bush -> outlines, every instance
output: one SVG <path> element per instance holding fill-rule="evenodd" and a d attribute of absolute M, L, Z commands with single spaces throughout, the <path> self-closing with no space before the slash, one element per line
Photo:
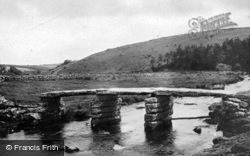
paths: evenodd
<path fill-rule="evenodd" d="M 61 65 L 65 65 L 71 63 L 72 61 L 73 60 L 68 60 L 68 59 L 64 61 Z"/>
<path fill-rule="evenodd" d="M 5 65 L 0 65 L 0 74 L 6 73 L 6 69 L 7 70 Z"/>
<path fill-rule="evenodd" d="M 240 71 L 242 69 L 240 64 L 238 63 L 236 63 L 234 67 L 235 72 L 236 71 Z"/>
<path fill-rule="evenodd" d="M 9 72 L 12 74 L 19 75 L 21 75 L 23 73 L 15 67 L 14 66 L 10 66 Z"/>
<path fill-rule="evenodd" d="M 226 64 L 220 63 L 216 65 L 216 70 L 219 71 L 231 71 L 232 70 L 232 66 Z"/>

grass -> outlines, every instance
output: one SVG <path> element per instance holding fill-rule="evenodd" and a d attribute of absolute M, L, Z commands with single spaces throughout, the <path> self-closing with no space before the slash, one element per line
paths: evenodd
<path fill-rule="evenodd" d="M 45 92 L 51 91 L 66 90 L 82 89 L 101 88 L 125 87 L 123 88 L 134 87 L 190 87 L 202 84 L 223 83 L 223 84 L 233 82 L 241 80 L 237 73 L 225 72 L 163 72 L 161 73 L 155 73 L 133 74 L 104 74 L 92 75 L 90 79 L 61 80 L 55 81 L 39 81 L 9 82 L 0 82 L 0 95 L 4 96 L 9 100 L 20 103 L 31 104 L 40 102 L 39 94 Z"/>
<path fill-rule="evenodd" d="M 155 73 L 133 74 L 102 74 L 90 75 L 88 79 L 63 80 L 53 81 L 38 81 L 8 82 L 0 82 L 0 95 L 4 95 L 6 99 L 13 101 L 17 103 L 24 104 L 36 105 L 40 103 L 39 94 L 45 92 L 52 91 L 81 89 L 102 88 L 125 87 L 123 88 L 132 87 L 191 87 L 200 84 L 222 83 L 226 83 L 233 82 L 240 80 L 240 78 L 237 74 L 233 73 L 223 72 L 167 72 L 165 73 Z M 65 103 L 65 121 L 78 120 L 82 120 L 90 116 L 89 111 L 90 104 L 95 96 L 79 96 L 75 97 L 74 96 L 70 97 L 64 97 L 63 99 Z M 124 95 L 120 97 L 122 98 L 125 105 L 142 101 L 144 100 L 146 96 L 139 95 L 137 96 L 128 96 Z"/>

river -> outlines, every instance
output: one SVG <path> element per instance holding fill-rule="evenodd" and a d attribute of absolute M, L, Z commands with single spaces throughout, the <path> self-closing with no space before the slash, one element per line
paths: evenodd
<path fill-rule="evenodd" d="M 161 154 L 166 155 L 191 155 L 200 151 L 213 145 L 212 139 L 218 136 L 222 136 L 222 132 L 216 130 L 216 125 L 210 125 L 202 121 L 205 119 L 181 120 L 172 120 L 172 126 L 167 129 L 149 132 L 144 131 L 144 115 L 145 113 L 144 102 L 141 102 L 126 106 L 121 107 L 121 116 L 122 120 L 119 125 L 116 125 L 107 129 L 92 130 L 90 124 L 90 120 L 82 121 L 74 121 L 69 123 L 56 125 L 44 130 L 22 131 L 16 133 L 10 134 L 5 138 L 0 138 L 6 140 L 30 140 L 57 139 L 63 139 L 68 147 L 78 147 L 81 151 L 70 154 L 65 153 L 65 155 L 74 156 L 108 155 L 106 156 L 115 155 L 123 156 L 140 155 L 157 155 Z M 180 117 L 188 117 L 205 116 L 209 114 L 208 106 L 214 103 L 221 101 L 221 98 L 207 97 L 183 97 L 183 98 L 174 98 L 174 111 L 173 118 Z M 246 76 L 243 81 L 225 87 L 225 92 L 234 93 L 242 91 L 247 91 L 247 88 L 250 84 L 250 79 Z M 197 126 L 201 126 L 202 130 L 201 134 L 197 134 L 192 130 Z M 192 103 L 195 105 L 185 105 L 185 103 Z"/>

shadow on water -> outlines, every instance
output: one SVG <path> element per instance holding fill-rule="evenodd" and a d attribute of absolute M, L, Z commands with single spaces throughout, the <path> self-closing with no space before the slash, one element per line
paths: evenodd
<path fill-rule="evenodd" d="M 170 145 L 174 143 L 174 139 L 175 139 L 172 125 L 172 121 L 168 126 L 166 126 L 152 130 L 145 130 L 145 133 L 146 141 L 152 145 L 153 144 L 159 144 Z"/>

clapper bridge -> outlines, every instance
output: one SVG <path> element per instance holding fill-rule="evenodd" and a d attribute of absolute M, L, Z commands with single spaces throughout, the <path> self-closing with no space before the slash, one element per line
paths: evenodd
<path fill-rule="evenodd" d="M 60 120 L 64 111 L 64 104 L 61 97 L 75 96 L 92 95 L 96 95 L 95 100 L 91 104 L 91 126 L 93 127 L 112 124 L 118 123 L 121 120 L 120 111 L 122 101 L 119 95 L 148 95 L 149 98 L 145 98 L 145 103 L 146 113 L 144 118 L 145 122 L 145 128 L 149 129 L 153 129 L 162 125 L 167 125 L 171 123 L 171 116 L 173 113 L 173 97 L 180 97 L 187 96 L 196 97 L 203 96 L 226 97 L 234 97 L 234 95 L 226 92 L 222 90 L 208 90 L 198 89 L 176 88 L 118 88 L 106 89 L 100 88 L 102 89 L 91 89 L 73 90 L 55 91 L 43 93 L 40 96 L 43 105 L 46 110 L 46 114 L 41 117 L 51 121 L 56 121 Z"/>

